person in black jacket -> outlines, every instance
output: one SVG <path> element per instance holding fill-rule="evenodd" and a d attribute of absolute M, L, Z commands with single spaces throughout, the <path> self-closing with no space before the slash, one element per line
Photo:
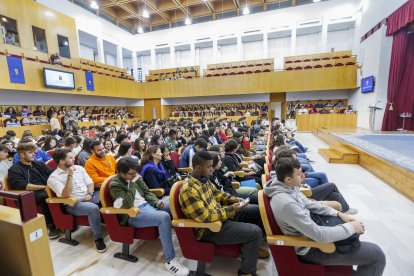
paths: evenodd
<path fill-rule="evenodd" d="M 54 171 L 43 163 L 34 160 L 36 149 L 36 145 L 33 143 L 20 143 L 17 148 L 17 153 L 20 157 L 20 161 L 13 165 L 8 171 L 8 180 L 12 188 L 16 190 L 25 190 L 34 192 L 36 203 L 41 205 L 43 214 L 45 217 L 46 223 L 49 230 L 48 236 L 51 240 L 59 237 L 60 233 L 54 225 L 53 220 L 46 201 L 48 197 L 47 193 L 45 190 L 48 178 L 51 174 Z"/>
<path fill-rule="evenodd" d="M 224 172 L 222 167 L 222 163 L 220 155 L 214 151 L 209 151 L 209 153 L 213 158 L 213 166 L 214 172 L 210 176 L 210 182 L 214 184 L 216 187 L 218 189 L 232 195 L 236 197 L 244 198 L 250 198 L 250 204 L 258 204 L 258 199 L 257 195 L 248 195 L 240 194 L 233 188 L 232 183 L 232 177 L 234 177 L 234 173 L 230 171 Z"/>

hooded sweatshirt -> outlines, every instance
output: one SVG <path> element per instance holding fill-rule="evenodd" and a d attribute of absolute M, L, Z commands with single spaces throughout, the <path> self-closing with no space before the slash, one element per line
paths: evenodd
<path fill-rule="evenodd" d="M 311 213 L 327 216 L 337 216 L 338 211 L 330 207 L 323 205 L 316 201 L 307 198 L 299 191 L 299 187 L 290 187 L 279 181 L 274 176 L 267 184 L 263 192 L 271 199 L 270 204 L 277 223 L 284 235 L 295 236 L 304 236 L 321 243 L 326 243 L 333 242 L 345 239 L 356 233 L 353 227 L 350 223 L 346 223 L 332 227 L 319 226 L 311 219 L 310 214 Z M 295 247 L 297 255 L 304 255 L 309 251 L 310 247 Z"/>

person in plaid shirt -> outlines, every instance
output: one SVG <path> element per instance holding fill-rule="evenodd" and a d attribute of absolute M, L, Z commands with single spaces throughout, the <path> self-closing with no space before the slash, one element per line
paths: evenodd
<path fill-rule="evenodd" d="M 192 160 L 193 168 L 192 174 L 185 181 L 180 193 L 180 206 L 187 218 L 191 218 L 199 222 L 208 223 L 218 221 L 223 223 L 220 231 L 216 233 L 206 229 L 196 229 L 196 236 L 198 240 L 219 244 L 243 244 L 242 257 L 241 255 L 242 263 L 237 275 L 256 275 L 257 260 L 259 256 L 260 247 L 263 237 L 263 226 L 260 217 L 259 209 L 257 205 L 241 204 L 245 200 L 221 191 L 215 188 L 214 184 L 209 182 L 209 177 L 213 171 L 213 157 L 207 152 L 196 152 Z"/>

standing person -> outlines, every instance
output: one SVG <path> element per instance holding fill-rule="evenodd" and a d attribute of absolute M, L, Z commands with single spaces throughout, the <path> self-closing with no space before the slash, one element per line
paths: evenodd
<path fill-rule="evenodd" d="M 54 112 L 50 115 L 52 116 L 50 119 L 50 128 L 53 132 L 54 130 L 58 131 L 61 130 L 61 129 L 58 117 L 57 118 L 57 114 L 58 113 Z"/>
<path fill-rule="evenodd" d="M 363 222 L 354 219 L 340 212 L 318 202 L 308 199 L 300 193 L 298 188 L 301 184 L 303 175 L 299 161 L 292 158 L 282 158 L 276 164 L 275 169 L 277 178 L 273 178 L 271 182 L 265 188 L 264 193 L 271 198 L 270 203 L 276 221 L 284 235 L 297 236 L 305 236 L 320 243 L 340 242 L 344 243 L 345 240 L 361 235 L 365 233 L 365 227 Z M 386 262 L 385 256 L 380 247 L 375 244 L 358 240 L 358 245 L 354 246 L 346 243 L 347 248 L 337 244 L 336 251 L 332 253 L 324 253 L 317 248 L 301 247 L 295 247 L 296 253 L 301 261 L 314 264 L 327 265 L 358 265 L 357 269 L 352 275 L 368 275 L 379 276 L 383 273 Z M 334 220 L 338 217 L 342 222 L 334 226 L 324 226 L 317 222 L 321 220 L 325 221 Z"/>
<path fill-rule="evenodd" d="M 172 241 L 171 226 L 171 222 L 170 215 L 166 212 L 161 210 L 164 206 L 163 201 L 158 199 L 154 194 L 150 192 L 147 186 L 137 172 L 138 168 L 138 162 L 130 157 L 126 157 L 118 162 L 117 167 L 118 175 L 112 179 L 109 187 L 111 196 L 114 201 L 122 197 L 122 208 L 140 207 L 140 211 L 136 217 L 129 217 L 126 215 L 119 215 L 119 220 L 122 225 L 126 225 L 137 228 L 154 227 L 158 227 L 159 234 L 166 258 L 165 269 L 175 275 L 184 276 L 189 274 L 189 269 L 180 263 L 176 257 Z"/>
<path fill-rule="evenodd" d="M 57 165 L 57 169 L 48 178 L 47 185 L 56 193 L 57 197 L 66 197 L 75 196 L 80 200 L 73 206 L 65 206 L 67 212 L 72 215 L 77 216 L 88 216 L 88 221 L 94 236 L 96 248 L 99 253 L 102 253 L 106 251 L 106 246 L 102 238 L 100 210 L 98 205 L 99 201 L 99 192 L 94 192 L 94 185 L 92 180 L 88 175 L 83 167 L 75 165 L 73 162 L 74 156 L 70 150 L 66 149 L 57 149 L 52 156 Z"/>
<path fill-rule="evenodd" d="M 194 219 L 198 222 L 207 223 L 218 221 L 223 223 L 219 232 L 213 232 L 208 229 L 196 229 L 196 238 L 201 241 L 214 243 L 219 245 L 230 244 L 243 244 L 243 250 L 241 254 L 241 266 L 237 275 L 256 275 L 258 256 L 264 233 L 262 229 L 259 209 L 257 205 L 241 204 L 245 199 L 232 196 L 215 188 L 215 187 L 208 179 L 213 171 L 213 157 L 207 152 L 197 152 L 193 158 L 193 172 L 186 180 L 180 191 L 180 205 L 183 212 L 186 217 Z"/>
<path fill-rule="evenodd" d="M 16 190 L 25 190 L 34 192 L 36 203 L 41 205 L 43 214 L 45 218 L 47 227 L 49 231 L 48 235 L 50 239 L 54 239 L 60 236 L 60 232 L 56 228 L 53 222 L 53 220 L 46 201 L 48 195 L 45 190 L 48 177 L 50 176 L 53 170 L 41 162 L 35 161 L 35 153 L 37 149 L 36 145 L 33 143 L 20 143 L 17 148 L 17 155 L 19 155 L 19 161 L 12 166 L 8 171 L 8 180 L 12 188 Z"/>

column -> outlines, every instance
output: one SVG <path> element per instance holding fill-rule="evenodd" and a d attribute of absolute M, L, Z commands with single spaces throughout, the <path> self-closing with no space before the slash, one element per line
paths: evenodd
<path fill-rule="evenodd" d="M 175 48 L 174 46 L 170 46 L 170 66 L 168 67 L 173 68 L 177 67 L 176 66 L 175 57 Z"/>
<path fill-rule="evenodd" d="M 132 65 L 133 69 L 132 67 L 134 74 L 134 79 L 137 80 L 138 80 L 138 73 L 137 75 L 138 70 L 137 53 L 136 51 L 132 51 Z"/>
<path fill-rule="evenodd" d="M 291 56 L 294 56 L 296 51 L 296 25 L 294 26 L 292 26 L 291 38 L 290 53 Z"/>
<path fill-rule="evenodd" d="M 159 69 L 157 68 L 156 57 L 155 48 L 152 48 L 151 51 L 151 69 Z"/>
<path fill-rule="evenodd" d="M 328 19 L 327 21 L 324 17 L 323 19 L 322 31 L 321 38 L 321 48 L 322 52 L 329 52 L 331 51 L 330 47 L 328 50 L 327 40 L 328 32 Z"/>
<path fill-rule="evenodd" d="M 216 63 L 220 62 L 218 60 L 218 44 L 216 39 L 214 40 L 213 41 L 213 62 L 211 63 Z"/>
<path fill-rule="evenodd" d="M 117 67 L 122 68 L 123 68 L 123 58 L 122 47 L 119 45 L 117 45 Z"/>
<path fill-rule="evenodd" d="M 263 51 L 262 58 L 264 59 L 268 58 L 268 35 L 269 34 L 265 33 L 263 35 Z"/>
<path fill-rule="evenodd" d="M 237 55 L 238 59 L 236 60 L 244 60 L 243 55 L 243 47 L 242 43 L 241 36 L 238 36 L 237 39 Z"/>
<path fill-rule="evenodd" d="M 97 40 L 98 57 L 98 62 L 105 63 L 104 48 L 103 43 L 103 39 L 98 37 Z"/>

